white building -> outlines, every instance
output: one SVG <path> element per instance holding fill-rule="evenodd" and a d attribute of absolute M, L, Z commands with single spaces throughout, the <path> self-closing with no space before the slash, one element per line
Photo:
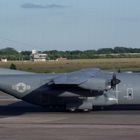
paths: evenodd
<path fill-rule="evenodd" d="M 31 59 L 32 60 L 35 62 L 42 62 L 46 61 L 47 55 L 48 54 L 38 53 L 38 51 L 34 50 L 32 50 Z"/>
<path fill-rule="evenodd" d="M 1 61 L 2 62 L 6 62 L 9 61 L 5 58 L 6 59 L 2 58 Z"/>

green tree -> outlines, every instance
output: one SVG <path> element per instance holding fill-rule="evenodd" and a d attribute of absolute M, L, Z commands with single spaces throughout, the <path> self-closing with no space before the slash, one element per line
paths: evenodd
<path fill-rule="evenodd" d="M 15 64 L 11 63 L 10 68 L 11 69 L 16 70 L 17 69 Z"/>

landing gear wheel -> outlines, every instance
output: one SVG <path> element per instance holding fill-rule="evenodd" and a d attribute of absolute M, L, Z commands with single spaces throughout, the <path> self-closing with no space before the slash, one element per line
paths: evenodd
<path fill-rule="evenodd" d="M 75 112 L 76 110 L 76 108 L 69 108 L 68 110 L 71 112 Z"/>
<path fill-rule="evenodd" d="M 88 109 L 86 108 L 82 110 L 85 112 L 90 112 L 91 110 L 92 109 Z"/>

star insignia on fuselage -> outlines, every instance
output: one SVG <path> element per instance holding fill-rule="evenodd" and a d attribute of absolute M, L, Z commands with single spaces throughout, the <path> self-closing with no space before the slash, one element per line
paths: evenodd
<path fill-rule="evenodd" d="M 26 84 L 22 82 L 18 83 L 16 85 L 12 85 L 12 89 L 17 91 L 18 92 L 22 93 L 26 92 L 26 91 L 31 89 L 31 86 Z"/>

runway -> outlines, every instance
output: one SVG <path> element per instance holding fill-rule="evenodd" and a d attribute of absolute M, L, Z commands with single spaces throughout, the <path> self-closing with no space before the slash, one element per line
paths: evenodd
<path fill-rule="evenodd" d="M 52 111 L 36 106 L 23 102 L 3 93 L 0 93 L 0 139 L 5 140 L 16 140 L 14 139 L 23 140 L 33 139 L 36 140 L 40 139 L 43 140 L 86 140 L 98 140 L 102 139 L 106 140 L 111 139 L 118 140 L 127 140 L 132 139 L 139 140 L 140 134 L 140 112 L 139 108 L 135 109 L 135 108 L 128 110 L 124 109 L 108 110 L 98 110 L 87 113 L 88 112 L 77 112 L 73 113 L 67 112 Z"/>

